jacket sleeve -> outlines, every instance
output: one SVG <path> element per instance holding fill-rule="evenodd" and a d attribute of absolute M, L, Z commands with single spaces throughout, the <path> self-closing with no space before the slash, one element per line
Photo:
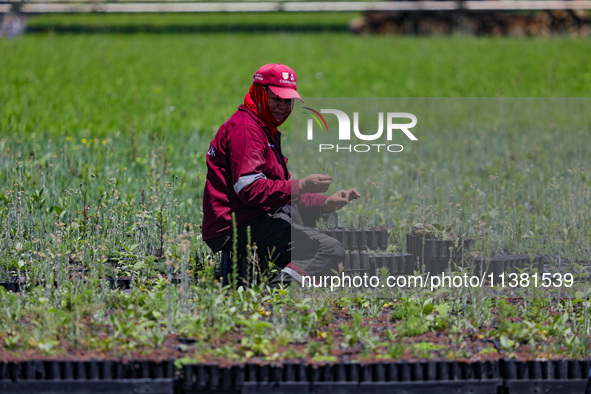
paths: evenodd
<path fill-rule="evenodd" d="M 305 226 L 315 226 L 315 222 L 323 213 L 323 207 L 325 202 L 328 198 L 328 196 L 322 194 L 316 193 L 308 193 L 301 195 L 298 201 L 297 206 Z"/>
<path fill-rule="evenodd" d="M 283 179 L 272 179 L 265 173 L 266 161 L 266 152 L 269 148 L 267 139 L 260 131 L 245 125 L 240 125 L 229 131 L 233 135 L 228 139 L 229 143 L 230 166 L 234 192 L 244 204 L 255 207 L 270 208 L 279 208 L 290 203 L 292 194 L 292 186 L 297 189 L 298 183 Z"/>

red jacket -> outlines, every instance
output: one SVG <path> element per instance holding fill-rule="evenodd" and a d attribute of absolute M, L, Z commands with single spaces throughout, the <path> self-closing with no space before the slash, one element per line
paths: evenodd
<path fill-rule="evenodd" d="M 299 180 L 291 180 L 291 176 L 287 168 L 287 159 L 283 156 L 281 148 L 281 132 L 276 132 L 273 136 L 261 120 L 246 105 L 242 105 L 219 129 L 210 145 L 207 155 L 207 175 L 203 199 L 203 220 L 202 231 L 203 239 L 211 239 L 231 231 L 232 226 L 231 213 L 235 213 L 237 225 L 242 225 L 255 218 L 294 202 L 302 213 L 318 217 L 322 212 L 322 207 L 328 197 L 321 194 L 298 194 Z"/>

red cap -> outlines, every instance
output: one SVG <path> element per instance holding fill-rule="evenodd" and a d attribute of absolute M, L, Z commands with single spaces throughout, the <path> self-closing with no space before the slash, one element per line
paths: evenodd
<path fill-rule="evenodd" d="M 282 99 L 298 99 L 304 102 L 297 92 L 297 77 L 294 71 L 288 66 L 277 63 L 275 64 L 267 64 L 258 69 L 254 75 L 254 79 L 253 83 L 269 86 L 270 90 L 275 94 Z"/>

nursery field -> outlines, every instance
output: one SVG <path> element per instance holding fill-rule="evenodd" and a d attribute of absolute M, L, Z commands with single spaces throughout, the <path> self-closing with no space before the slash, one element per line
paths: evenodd
<path fill-rule="evenodd" d="M 589 94 L 591 53 L 586 40 L 559 38 L 539 39 L 445 37 L 427 38 L 352 36 L 345 32 L 242 32 L 206 31 L 201 33 L 75 34 L 43 31 L 0 42 L 0 283 L 0 360 L 57 359 L 138 359 L 233 363 L 302 360 L 313 363 L 390 360 L 470 360 L 587 358 L 591 343 L 591 312 L 585 270 L 591 259 L 591 178 L 585 162 L 591 155 L 589 144 Z M 312 171 L 332 173 L 338 186 L 357 185 L 363 198 L 339 212 L 339 227 L 389 229 L 388 244 L 381 253 L 407 253 L 406 235 L 424 224 L 424 234 L 474 239 L 474 247 L 461 258 L 468 266 L 474 258 L 508 254 L 533 256 L 547 272 L 571 273 L 578 287 L 567 293 L 564 288 L 545 291 L 520 284 L 512 296 L 474 294 L 467 289 L 434 291 L 396 289 L 386 295 L 317 290 L 312 298 L 296 296 L 289 288 L 270 289 L 261 284 L 236 289 L 221 286 L 215 275 L 216 260 L 200 238 L 201 200 L 205 177 L 205 155 L 215 131 L 243 100 L 255 69 L 268 62 L 288 63 L 298 74 L 298 89 L 303 97 L 380 98 L 426 98 L 417 105 L 427 114 L 455 107 L 443 127 L 416 127 L 418 140 L 401 155 L 355 170 L 347 159 L 305 160 L 290 156 L 290 163 Z M 300 128 L 295 119 L 283 127 L 287 139 Z M 328 219 L 317 225 L 327 231 L 336 226 Z M 312 98 L 303 105 L 321 106 L 322 102 Z M 50 17 L 31 26 L 50 24 Z M 297 154 L 295 141 L 287 151 Z"/>

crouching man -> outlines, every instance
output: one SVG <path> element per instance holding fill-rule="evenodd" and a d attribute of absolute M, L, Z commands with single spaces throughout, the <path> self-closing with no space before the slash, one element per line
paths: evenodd
<path fill-rule="evenodd" d="M 281 145 L 281 133 L 277 128 L 290 116 L 295 98 L 302 100 L 297 91 L 297 78 L 293 69 L 281 64 L 266 64 L 256 71 L 253 83 L 245 97 L 244 103 L 219 129 L 210 145 L 207 155 L 207 175 L 203 199 L 203 215 L 202 234 L 204 240 L 214 252 L 233 249 L 233 233 L 232 214 L 235 215 L 238 253 L 245 255 L 248 241 L 247 232 L 249 228 L 251 246 L 255 244 L 264 271 L 270 262 L 283 269 L 281 274 L 272 279 L 271 283 L 296 281 L 301 283 L 301 274 L 314 276 L 338 274 L 338 264 L 344 260 L 345 247 L 337 241 L 303 224 L 312 223 L 324 213 L 334 212 L 361 196 L 355 189 L 340 190 L 329 196 L 321 194 L 327 191 L 332 181 L 329 175 L 313 174 L 300 179 L 292 179 L 287 167 L 287 159 L 283 155 Z"/>

